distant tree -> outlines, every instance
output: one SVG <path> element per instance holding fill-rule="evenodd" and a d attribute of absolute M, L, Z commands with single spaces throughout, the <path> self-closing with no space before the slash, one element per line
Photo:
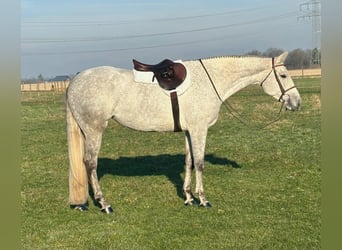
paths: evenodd
<path fill-rule="evenodd" d="M 285 63 L 288 69 L 298 69 L 309 68 L 314 65 L 320 65 L 321 52 L 317 49 L 312 50 L 308 49 L 304 50 L 299 48 L 291 51 L 290 50 L 286 60 Z M 265 52 L 261 52 L 257 50 L 252 50 L 246 53 L 245 55 L 253 56 L 266 57 L 276 57 L 283 53 L 284 51 L 283 49 L 273 48 L 268 48 Z"/>
<path fill-rule="evenodd" d="M 40 74 L 37 76 L 37 80 L 40 82 L 43 82 L 44 80 L 44 78 L 42 74 Z"/>
<path fill-rule="evenodd" d="M 309 68 L 311 59 L 310 57 L 311 51 L 309 50 L 305 51 L 301 49 L 296 49 L 291 51 L 290 51 L 285 63 L 286 64 L 288 69 L 296 69 Z"/>
<path fill-rule="evenodd" d="M 319 50 L 316 48 L 312 50 L 311 56 L 312 64 L 316 65 L 320 64 L 321 59 L 321 55 Z"/>
<path fill-rule="evenodd" d="M 259 51 L 257 50 L 253 50 L 251 51 L 246 53 L 245 55 L 250 56 L 256 56 L 261 57 L 262 55 L 263 54 Z"/>
<path fill-rule="evenodd" d="M 276 57 L 283 53 L 284 51 L 283 49 L 275 48 L 268 48 L 262 55 L 265 57 Z"/>

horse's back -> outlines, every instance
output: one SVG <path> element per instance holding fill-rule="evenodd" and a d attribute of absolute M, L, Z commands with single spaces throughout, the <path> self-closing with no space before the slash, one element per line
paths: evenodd
<path fill-rule="evenodd" d="M 81 94 L 80 92 L 88 93 L 89 92 L 93 93 L 94 89 L 97 92 L 104 90 L 108 90 L 109 87 L 115 85 L 113 84 L 119 80 L 124 75 L 127 77 L 128 70 L 121 69 L 109 66 L 102 66 L 98 67 L 87 69 L 79 73 L 72 79 L 70 84 L 68 88 L 68 95 L 73 94 Z M 79 90 L 82 89 L 82 91 Z"/>

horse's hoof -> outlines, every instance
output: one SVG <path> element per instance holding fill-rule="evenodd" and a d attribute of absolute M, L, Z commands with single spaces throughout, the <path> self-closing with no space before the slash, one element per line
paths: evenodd
<path fill-rule="evenodd" d="M 194 200 L 186 201 L 185 200 L 184 205 L 189 206 L 198 206 L 199 204 L 193 199 Z"/>
<path fill-rule="evenodd" d="M 74 210 L 81 211 L 81 212 L 89 210 L 87 209 L 89 208 L 85 205 L 70 205 L 70 208 Z"/>
<path fill-rule="evenodd" d="M 200 207 L 208 208 L 211 208 L 213 206 L 208 202 L 204 203 L 202 203 L 201 202 Z"/>
<path fill-rule="evenodd" d="M 101 208 L 101 212 L 108 214 L 114 213 L 113 212 L 113 210 L 111 206 L 108 206 L 106 207 L 102 209 Z"/>

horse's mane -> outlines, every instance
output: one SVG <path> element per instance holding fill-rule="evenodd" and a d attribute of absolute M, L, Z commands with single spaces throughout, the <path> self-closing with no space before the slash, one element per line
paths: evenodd
<path fill-rule="evenodd" d="M 265 68 L 265 67 L 269 67 L 269 63 L 266 62 L 268 58 L 251 55 L 223 55 L 221 56 L 215 56 L 194 60 L 190 60 L 190 62 L 195 62 L 201 60 L 206 64 L 206 66 L 212 65 L 214 67 L 218 69 L 223 67 L 225 71 L 227 67 L 231 70 L 240 70 L 241 66 L 246 67 L 256 70 L 256 69 L 261 70 Z"/>
<path fill-rule="evenodd" d="M 190 60 L 187 61 L 194 61 L 203 60 L 207 60 L 224 59 L 247 59 L 256 58 L 261 59 L 259 58 L 264 58 L 264 57 L 253 55 L 223 55 L 221 56 L 212 56 L 203 58 L 199 58 Z"/>

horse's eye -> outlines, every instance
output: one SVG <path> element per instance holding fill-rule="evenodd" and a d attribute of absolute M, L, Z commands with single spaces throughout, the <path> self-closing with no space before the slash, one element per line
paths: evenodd
<path fill-rule="evenodd" d="M 281 78 L 285 78 L 283 79 L 287 78 L 287 75 L 286 74 L 280 74 Z"/>

